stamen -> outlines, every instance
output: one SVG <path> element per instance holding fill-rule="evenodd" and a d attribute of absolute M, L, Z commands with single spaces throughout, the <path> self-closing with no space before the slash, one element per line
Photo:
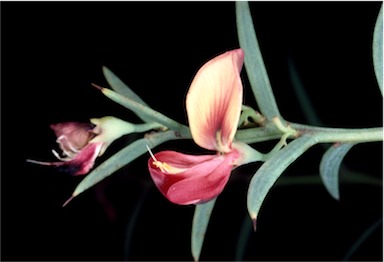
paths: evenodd
<path fill-rule="evenodd" d="M 59 155 L 59 153 L 58 153 L 54 150 L 53 149 L 51 150 L 55 157 L 60 160 L 63 161 L 70 161 L 72 158 L 69 156 L 64 158 Z"/>
<path fill-rule="evenodd" d="M 152 158 L 157 162 L 159 161 L 155 158 L 155 157 L 148 145 L 146 145 L 147 149 L 149 152 Z"/>
<path fill-rule="evenodd" d="M 73 157 L 81 151 L 77 149 L 71 144 L 71 143 L 65 135 L 62 135 L 57 138 L 56 142 L 59 143 L 60 147 L 65 155 L 72 158 Z M 66 147 L 70 148 L 69 149 L 69 151 L 68 151 Z M 64 143 L 63 141 L 65 141 L 65 143 Z M 63 145 L 65 144 L 65 146 Z"/>
<path fill-rule="evenodd" d="M 164 162 L 158 161 L 152 152 L 148 145 L 146 145 L 147 149 L 148 150 L 150 154 L 152 159 L 155 160 L 151 163 L 155 166 L 161 170 L 161 172 L 170 174 L 174 174 L 179 173 L 185 170 L 185 169 L 176 168 L 171 166 L 168 164 Z"/>

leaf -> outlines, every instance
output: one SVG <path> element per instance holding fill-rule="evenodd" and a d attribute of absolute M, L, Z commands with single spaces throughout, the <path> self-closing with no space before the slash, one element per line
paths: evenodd
<path fill-rule="evenodd" d="M 244 63 L 253 92 L 260 111 L 269 121 L 276 116 L 281 118 L 267 73 L 259 46 L 252 20 L 248 2 L 244 1 L 236 1 L 236 17 L 238 37 L 240 46 L 245 51 Z"/>
<path fill-rule="evenodd" d="M 65 202 L 63 206 L 67 204 L 74 198 L 85 191 L 109 176 L 124 166 L 128 164 L 134 160 L 138 157 L 147 152 L 147 145 L 152 148 L 166 141 L 173 139 L 177 139 L 173 131 L 167 131 L 169 132 L 159 133 L 155 136 L 153 136 L 149 139 L 145 138 L 139 139 L 130 144 L 119 151 L 102 163 L 97 167 L 81 181 L 75 189 L 71 197 Z"/>
<path fill-rule="evenodd" d="M 256 230 L 256 220 L 261 206 L 267 194 L 276 181 L 287 167 L 292 163 L 309 148 L 317 143 L 317 140 L 315 136 L 310 136 L 304 135 L 289 143 L 288 145 L 270 158 L 261 166 L 252 178 L 249 185 L 247 200 L 248 211 L 253 222 L 254 229 Z"/>
<path fill-rule="evenodd" d="M 320 163 L 320 176 L 322 180 L 324 185 L 331 196 L 337 200 L 339 200 L 339 189 L 338 185 L 339 179 L 339 171 L 341 163 L 343 159 L 349 150 L 353 147 L 354 143 L 346 143 L 344 144 L 334 145 L 329 148 L 323 156 Z"/>
<path fill-rule="evenodd" d="M 106 67 L 104 65 L 102 69 L 104 74 L 104 75 L 108 83 L 112 89 L 121 95 L 134 101 L 145 106 L 148 106 L 140 97 L 123 82 L 111 71 Z M 140 117 L 143 121 L 148 122 L 152 122 L 151 118 L 141 114 L 140 112 L 135 112 L 139 118 Z"/>
<path fill-rule="evenodd" d="M 195 261 L 198 261 L 199 259 L 205 236 L 208 225 L 212 211 L 216 202 L 216 198 L 206 203 L 198 205 L 196 205 L 195 211 L 193 219 L 191 239 L 191 245 L 192 255 Z"/>
<path fill-rule="evenodd" d="M 147 105 L 140 97 L 123 82 L 111 71 L 106 67 L 104 66 L 102 67 L 103 73 L 108 83 L 113 90 L 122 95 L 139 103 L 145 105 Z"/>
<path fill-rule="evenodd" d="M 372 50 L 373 54 L 373 61 L 376 78 L 381 92 L 383 95 L 383 13 L 383 9 L 381 5 L 380 11 L 377 18 L 374 30 Z"/>
<path fill-rule="evenodd" d="M 113 90 L 105 88 L 101 88 L 102 93 L 110 99 L 115 102 L 131 110 L 139 116 L 144 117 L 149 121 L 158 123 L 178 132 L 187 137 L 190 136 L 189 128 L 164 115 L 157 111 L 156 111 L 149 107 L 139 103 L 131 99 L 121 95 Z"/>

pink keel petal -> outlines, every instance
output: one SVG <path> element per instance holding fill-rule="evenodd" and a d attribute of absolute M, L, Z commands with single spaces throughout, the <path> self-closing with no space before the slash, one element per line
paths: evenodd
<path fill-rule="evenodd" d="M 155 153 L 155 157 L 158 162 L 164 163 L 171 167 L 170 171 L 174 170 L 178 171 L 183 170 L 191 170 L 197 166 L 197 165 L 205 163 L 205 164 L 211 160 L 216 158 L 216 155 L 191 155 L 183 154 L 178 152 L 170 151 L 163 151 L 156 154 Z M 184 179 L 191 175 L 195 176 L 199 176 L 199 173 L 192 174 L 191 172 L 165 172 L 157 166 L 155 165 L 155 161 L 151 158 L 148 162 L 149 171 L 155 183 L 159 188 L 163 192 L 167 191 L 170 185 L 182 179 Z"/>
<path fill-rule="evenodd" d="M 72 160 L 65 162 L 69 168 L 69 171 L 74 175 L 83 175 L 88 173 L 91 168 L 93 168 L 96 159 L 99 154 L 100 151 L 103 144 L 104 143 L 98 142 L 100 143 L 91 143 L 84 147 L 79 154 L 75 156 Z"/>
<path fill-rule="evenodd" d="M 96 135 L 92 133 L 93 125 L 89 123 L 73 122 L 64 122 L 62 123 L 53 124 L 49 127 L 54 131 L 61 149 L 65 152 L 70 152 L 75 153 L 76 150 L 80 150 L 89 143 L 88 142 Z"/>
<path fill-rule="evenodd" d="M 232 164 L 234 157 L 237 157 L 237 152 L 224 155 L 213 155 L 193 156 L 171 151 L 164 151 L 154 155 L 157 161 L 165 163 L 174 168 L 182 171 L 177 173 L 169 173 L 162 170 L 155 165 L 153 159 L 149 160 L 148 165 L 150 173 L 156 185 L 164 196 L 174 203 L 183 205 L 200 203 L 208 201 L 221 193 L 229 178 L 233 166 Z"/>
<path fill-rule="evenodd" d="M 85 147 L 72 159 L 68 161 L 62 162 L 56 161 L 58 162 L 44 162 L 40 161 L 30 160 L 28 161 L 30 162 L 43 165 L 56 166 L 61 170 L 65 172 L 69 173 L 74 176 L 87 174 L 93 166 L 102 146 L 102 143 L 90 143 Z"/>
<path fill-rule="evenodd" d="M 235 134 L 241 111 L 243 89 L 240 77 L 240 72 L 242 67 L 244 56 L 242 49 L 238 49 L 229 51 L 212 59 L 202 66 L 194 78 L 189 89 L 186 100 L 187 113 L 192 136 L 195 142 L 202 147 L 211 150 L 228 153 L 231 149 L 231 143 Z"/>
<path fill-rule="evenodd" d="M 204 203 L 214 198 L 220 194 L 223 190 L 229 179 L 232 169 L 232 165 L 226 165 L 224 162 L 211 172 L 200 178 L 195 177 L 191 177 L 187 179 L 182 180 L 172 185 L 167 192 L 166 195 L 169 200 L 174 203 L 183 205 Z"/>

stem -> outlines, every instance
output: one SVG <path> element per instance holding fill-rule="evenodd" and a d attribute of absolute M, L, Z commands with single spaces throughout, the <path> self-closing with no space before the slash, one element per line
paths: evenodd
<path fill-rule="evenodd" d="M 294 123 L 289 123 L 291 128 L 299 132 L 300 136 L 305 134 L 316 137 L 317 143 L 327 143 L 344 142 L 342 143 L 350 142 L 357 143 L 368 142 L 383 141 L 383 127 L 371 128 L 352 129 L 336 128 L 328 128 L 305 125 Z M 265 126 L 261 127 L 238 130 L 236 134 L 236 139 L 250 144 L 259 142 L 272 140 L 281 138 L 284 133 L 277 128 L 273 123 L 269 123 Z M 290 136 L 289 138 L 294 138 L 294 136 Z"/>
<path fill-rule="evenodd" d="M 148 131 L 152 129 L 155 129 L 164 128 L 164 126 L 156 122 L 149 122 L 151 123 L 137 124 L 135 126 L 135 132 L 141 133 L 144 132 Z"/>
<path fill-rule="evenodd" d="M 265 121 L 266 120 L 264 116 L 263 116 L 252 108 L 248 106 L 242 105 L 242 112 L 240 116 L 239 125 L 240 126 L 246 126 L 250 124 L 249 120 L 247 119 L 251 118 L 253 122 L 259 125 L 263 126 Z"/>
<path fill-rule="evenodd" d="M 266 125 L 268 126 L 252 128 L 245 129 L 241 129 L 236 132 L 236 137 L 235 135 L 236 140 L 242 141 L 246 143 L 253 143 L 267 141 L 281 138 L 282 132 L 280 131 L 275 127 L 271 125 Z"/>
<path fill-rule="evenodd" d="M 307 134 L 312 135 L 316 137 L 318 143 L 325 143 L 344 142 L 342 143 L 350 142 L 357 143 L 368 142 L 383 141 L 383 127 L 371 128 L 352 129 L 336 128 L 329 128 L 317 127 L 291 123 L 291 127 L 299 131 L 300 135 Z"/>

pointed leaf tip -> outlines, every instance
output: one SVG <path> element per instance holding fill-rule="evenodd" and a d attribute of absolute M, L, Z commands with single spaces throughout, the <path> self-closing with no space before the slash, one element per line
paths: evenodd
<path fill-rule="evenodd" d="M 68 203 L 72 201 L 72 198 L 73 200 L 76 196 L 77 195 L 72 195 L 69 199 L 65 201 L 65 203 L 61 206 L 64 207 L 68 204 Z"/>
<path fill-rule="evenodd" d="M 254 219 L 252 219 L 253 228 L 254 232 L 256 232 L 257 226 L 257 221 L 255 217 Z"/>
<path fill-rule="evenodd" d="M 292 163 L 310 147 L 317 143 L 317 138 L 308 135 L 304 135 L 289 143 L 289 144 L 271 157 L 261 166 L 252 178 L 249 184 L 247 199 L 247 205 L 249 214 L 252 220 L 255 220 L 266 197 L 269 191 L 286 168 Z"/>
<path fill-rule="evenodd" d="M 339 201 L 340 197 L 339 188 L 339 172 L 341 164 L 344 158 L 349 151 L 354 145 L 354 143 L 347 143 L 343 144 L 336 144 L 330 147 L 323 156 L 320 163 L 320 176 L 326 189 L 331 196 L 335 199 Z"/>
<path fill-rule="evenodd" d="M 104 88 L 100 86 L 93 83 L 91 83 L 92 86 L 101 91 L 104 89 Z"/>
<path fill-rule="evenodd" d="M 256 231 L 257 215 L 257 213 L 250 211 L 249 214 L 252 221 L 253 229 L 255 233 Z"/>

